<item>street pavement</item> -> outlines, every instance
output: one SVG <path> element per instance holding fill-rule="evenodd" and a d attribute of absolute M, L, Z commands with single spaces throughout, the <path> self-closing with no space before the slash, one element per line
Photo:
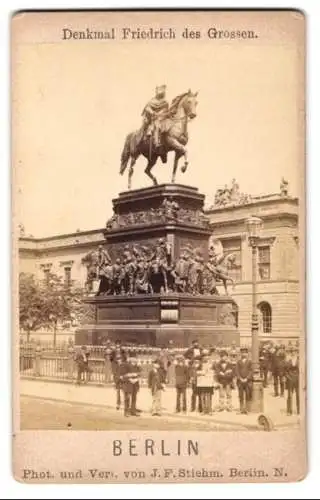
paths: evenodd
<path fill-rule="evenodd" d="M 70 403 L 26 396 L 21 396 L 20 401 L 20 429 L 25 430 L 86 430 L 115 431 L 119 430 L 142 431 L 229 431 L 231 426 L 222 424 L 215 423 L 205 419 L 196 421 L 188 419 L 170 418 L 164 417 L 153 417 L 148 413 L 143 413 L 138 417 L 133 417 L 125 418 L 122 412 L 115 409 L 102 406 L 85 405 L 77 403 Z"/>
<path fill-rule="evenodd" d="M 44 400 L 54 402 L 65 403 L 95 409 L 103 409 L 116 422 L 126 420 L 131 425 L 145 426 L 149 428 L 150 422 L 155 420 L 160 423 L 155 424 L 157 429 L 162 430 L 163 424 L 159 421 L 176 422 L 184 425 L 188 424 L 188 429 L 205 430 L 208 426 L 214 430 L 258 430 L 258 414 L 239 415 L 239 405 L 236 390 L 232 391 L 232 403 L 234 408 L 232 412 L 220 412 L 216 411 L 211 415 L 205 415 L 189 411 L 185 414 L 175 414 L 175 404 L 176 392 L 174 387 L 167 387 L 162 393 L 162 417 L 151 417 L 150 413 L 151 403 L 151 395 L 148 388 L 142 387 L 138 394 L 138 408 L 142 410 L 143 423 L 133 424 L 134 418 L 125 419 L 123 415 L 123 409 L 116 411 L 116 392 L 112 386 L 99 386 L 69 384 L 58 382 L 25 379 L 21 378 L 20 383 L 20 395 L 25 396 L 21 414 L 23 418 L 23 409 L 37 400 Z M 275 430 L 283 430 L 297 428 L 301 419 L 296 415 L 286 416 L 286 399 L 280 397 L 274 398 L 271 387 L 264 390 L 264 413 L 272 423 Z M 213 408 L 218 407 L 218 393 L 216 392 L 213 398 Z M 188 408 L 190 405 L 191 389 L 188 389 L 187 396 Z"/>

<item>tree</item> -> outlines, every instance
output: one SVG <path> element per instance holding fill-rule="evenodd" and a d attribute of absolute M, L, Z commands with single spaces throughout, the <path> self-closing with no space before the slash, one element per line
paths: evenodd
<path fill-rule="evenodd" d="M 20 326 L 27 334 L 27 341 L 29 341 L 31 331 L 35 331 L 43 326 L 43 318 L 42 314 L 43 304 L 43 298 L 40 286 L 33 274 L 24 273 L 20 273 L 19 278 L 19 318 Z"/>
<path fill-rule="evenodd" d="M 74 320 L 74 313 L 83 295 L 83 290 L 74 286 L 71 284 L 66 284 L 63 278 L 54 274 L 50 273 L 41 288 L 43 301 L 42 302 L 42 317 L 43 325 L 53 329 L 53 344 L 56 345 L 57 328 L 59 324 L 63 325 L 63 323 Z"/>

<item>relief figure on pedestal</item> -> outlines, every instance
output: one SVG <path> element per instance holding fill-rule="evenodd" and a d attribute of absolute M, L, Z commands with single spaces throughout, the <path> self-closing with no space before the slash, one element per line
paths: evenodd
<path fill-rule="evenodd" d="M 228 295 L 227 283 L 230 282 L 234 285 L 234 280 L 229 274 L 229 268 L 235 264 L 235 253 L 230 253 L 225 255 L 221 241 L 217 239 L 209 239 L 209 258 L 208 262 L 206 266 L 206 285 L 207 293 L 213 294 L 217 294 L 219 293 L 216 287 L 216 281 L 223 283 L 226 295 Z"/>
<path fill-rule="evenodd" d="M 90 252 L 82 261 L 87 267 L 88 272 L 87 287 L 88 292 L 92 292 L 92 284 L 95 280 L 99 280 L 99 288 L 96 295 L 128 295 L 154 293 L 167 293 L 172 292 L 196 295 L 211 294 L 209 295 L 219 294 L 217 286 L 222 281 L 227 296 L 228 293 L 228 282 L 235 283 L 228 270 L 235 264 L 235 253 L 225 254 L 220 240 L 211 237 L 209 241 L 209 256 L 207 262 L 203 257 L 201 248 L 195 248 L 189 242 L 182 248 L 178 260 L 174 260 L 170 243 L 164 238 L 159 238 L 155 246 L 151 247 L 136 244 L 132 246 L 125 245 L 122 250 L 118 250 L 119 257 L 113 263 L 107 250 L 101 244 L 96 252 Z"/>
<path fill-rule="evenodd" d="M 164 238 L 160 238 L 157 243 L 156 247 L 151 257 L 150 270 L 150 280 L 152 288 L 155 293 L 162 293 L 160 292 L 168 293 L 168 274 L 171 268 L 171 248 Z"/>

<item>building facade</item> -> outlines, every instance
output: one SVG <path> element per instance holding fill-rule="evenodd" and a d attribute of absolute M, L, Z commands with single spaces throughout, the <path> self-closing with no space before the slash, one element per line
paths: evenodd
<path fill-rule="evenodd" d="M 300 272 L 299 249 L 299 208 L 298 199 L 289 196 L 286 191 L 280 194 L 234 199 L 216 200 L 215 204 L 205 212 L 210 219 L 213 236 L 221 241 L 225 252 L 236 254 L 235 266 L 229 271 L 235 282 L 235 286 L 229 285 L 229 292 L 237 304 L 236 323 L 240 333 L 241 343 L 249 345 L 251 341 L 252 287 L 252 255 L 248 240 L 245 221 L 249 216 L 254 215 L 262 218 L 263 224 L 258 245 L 257 294 L 257 304 L 259 316 L 259 329 L 261 339 L 287 343 L 298 338 L 302 328 L 300 313 L 300 305 L 301 301 L 299 285 Z M 79 286 L 84 286 L 87 278 L 87 269 L 82 260 L 89 252 L 96 249 L 98 245 L 105 243 L 104 228 L 95 230 L 84 231 L 44 238 L 34 238 L 21 235 L 19 242 L 20 272 L 32 273 L 39 279 L 45 279 L 46 274 L 50 272 L 63 276 L 66 282 L 71 281 Z M 69 331 L 60 335 L 70 335 L 72 329 L 71 325 Z M 225 292 L 220 288 L 220 294 Z"/>

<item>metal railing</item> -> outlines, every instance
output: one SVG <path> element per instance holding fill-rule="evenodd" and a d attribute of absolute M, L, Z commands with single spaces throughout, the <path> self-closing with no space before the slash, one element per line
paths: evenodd
<path fill-rule="evenodd" d="M 58 381 L 76 381 L 78 372 L 78 367 L 75 357 L 78 347 L 63 345 L 55 347 L 37 344 L 36 346 L 26 344 L 20 346 L 20 376 L 24 377 L 54 379 Z M 87 346 L 87 349 L 90 354 L 89 358 L 90 378 L 91 383 L 102 384 L 111 384 L 113 380 L 112 365 L 105 347 L 97 346 Z M 161 349 L 141 346 L 138 347 L 130 346 L 125 349 L 128 355 L 135 352 L 141 371 L 142 384 L 146 383 L 149 371 L 154 360 L 160 353 Z M 185 352 L 186 348 L 174 348 L 167 352 L 168 360 L 172 362 L 168 370 L 168 379 L 169 383 L 173 383 L 174 379 L 174 364 L 172 363 L 178 354 Z"/>

